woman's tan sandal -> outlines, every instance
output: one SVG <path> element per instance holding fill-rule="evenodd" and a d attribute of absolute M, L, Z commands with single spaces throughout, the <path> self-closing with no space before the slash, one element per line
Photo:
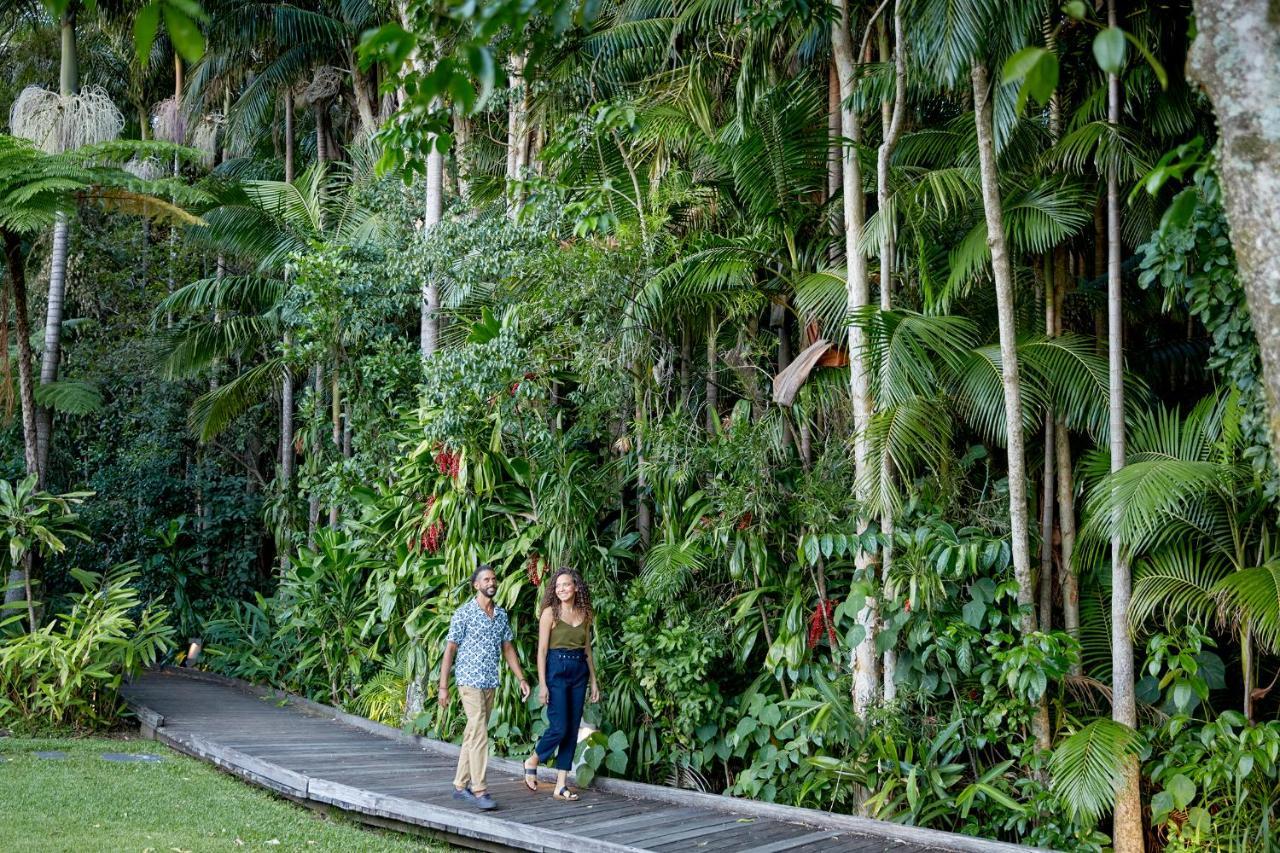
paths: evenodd
<path fill-rule="evenodd" d="M 524 767 L 524 782 L 526 787 L 531 791 L 536 792 L 538 789 L 538 783 L 537 778 L 538 772 L 537 767 L 529 768 L 526 763 Z"/>
<path fill-rule="evenodd" d="M 556 788 L 553 794 L 554 798 L 566 801 L 576 801 L 580 799 L 579 795 L 575 792 L 566 787 Z"/>

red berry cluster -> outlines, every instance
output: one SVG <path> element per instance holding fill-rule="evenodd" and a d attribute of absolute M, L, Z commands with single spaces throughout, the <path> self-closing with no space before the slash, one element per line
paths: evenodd
<path fill-rule="evenodd" d="M 435 464 L 442 475 L 446 475 L 452 478 L 457 478 L 460 468 L 460 454 L 453 452 L 446 448 L 441 447 L 437 452 L 434 457 Z"/>
<path fill-rule="evenodd" d="M 540 570 L 541 557 L 535 552 L 529 558 L 525 567 L 527 578 L 530 584 L 536 587 L 540 585 L 542 578 L 542 574 Z"/>
<path fill-rule="evenodd" d="M 747 510 L 739 519 L 735 528 L 739 531 L 744 531 L 752 524 L 753 518 L 753 513 Z"/>
<path fill-rule="evenodd" d="M 809 648 L 814 648 L 822 637 L 825 630 L 829 643 L 834 647 L 837 641 L 834 626 L 834 600 L 827 599 L 820 602 L 811 615 L 809 620 L 808 639 Z"/>
<path fill-rule="evenodd" d="M 437 521 L 427 526 L 422 535 L 420 542 L 421 548 L 430 554 L 436 554 L 442 546 L 445 534 L 445 526 L 443 521 Z"/>

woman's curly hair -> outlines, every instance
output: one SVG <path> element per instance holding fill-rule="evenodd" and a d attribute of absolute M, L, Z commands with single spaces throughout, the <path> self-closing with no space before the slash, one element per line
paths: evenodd
<path fill-rule="evenodd" d="M 568 575 L 572 580 L 575 586 L 574 607 L 584 614 L 589 621 L 595 618 L 588 586 L 580 574 L 574 569 L 567 567 L 558 569 L 545 585 L 542 600 L 542 609 L 551 608 L 554 618 L 559 619 L 561 602 L 555 593 L 556 583 L 561 576 Z"/>

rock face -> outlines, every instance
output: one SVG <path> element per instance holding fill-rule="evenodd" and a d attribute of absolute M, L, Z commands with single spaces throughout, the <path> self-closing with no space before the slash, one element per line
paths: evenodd
<path fill-rule="evenodd" d="M 1189 75 L 1201 85 L 1212 101 L 1222 139 L 1216 164 L 1222 180 L 1226 212 L 1260 350 L 1268 404 L 1272 452 L 1280 463 L 1280 252 L 1275 251 L 1280 242 L 1280 3 L 1275 0 L 1197 0 L 1195 4 L 1197 32 L 1188 60 Z"/>

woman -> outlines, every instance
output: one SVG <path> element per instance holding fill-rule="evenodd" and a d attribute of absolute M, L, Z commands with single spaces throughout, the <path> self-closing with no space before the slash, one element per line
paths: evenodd
<path fill-rule="evenodd" d="M 567 787 L 567 774 L 572 766 L 588 683 L 591 703 L 600 701 L 590 639 L 590 632 L 594 615 L 587 586 L 578 572 L 570 568 L 560 568 L 546 588 L 541 606 L 538 649 L 539 697 L 548 712 L 549 725 L 539 740 L 532 755 L 524 762 L 526 787 L 537 792 L 537 767 L 555 754 L 558 777 L 553 797 L 575 802 L 580 796 Z"/>

